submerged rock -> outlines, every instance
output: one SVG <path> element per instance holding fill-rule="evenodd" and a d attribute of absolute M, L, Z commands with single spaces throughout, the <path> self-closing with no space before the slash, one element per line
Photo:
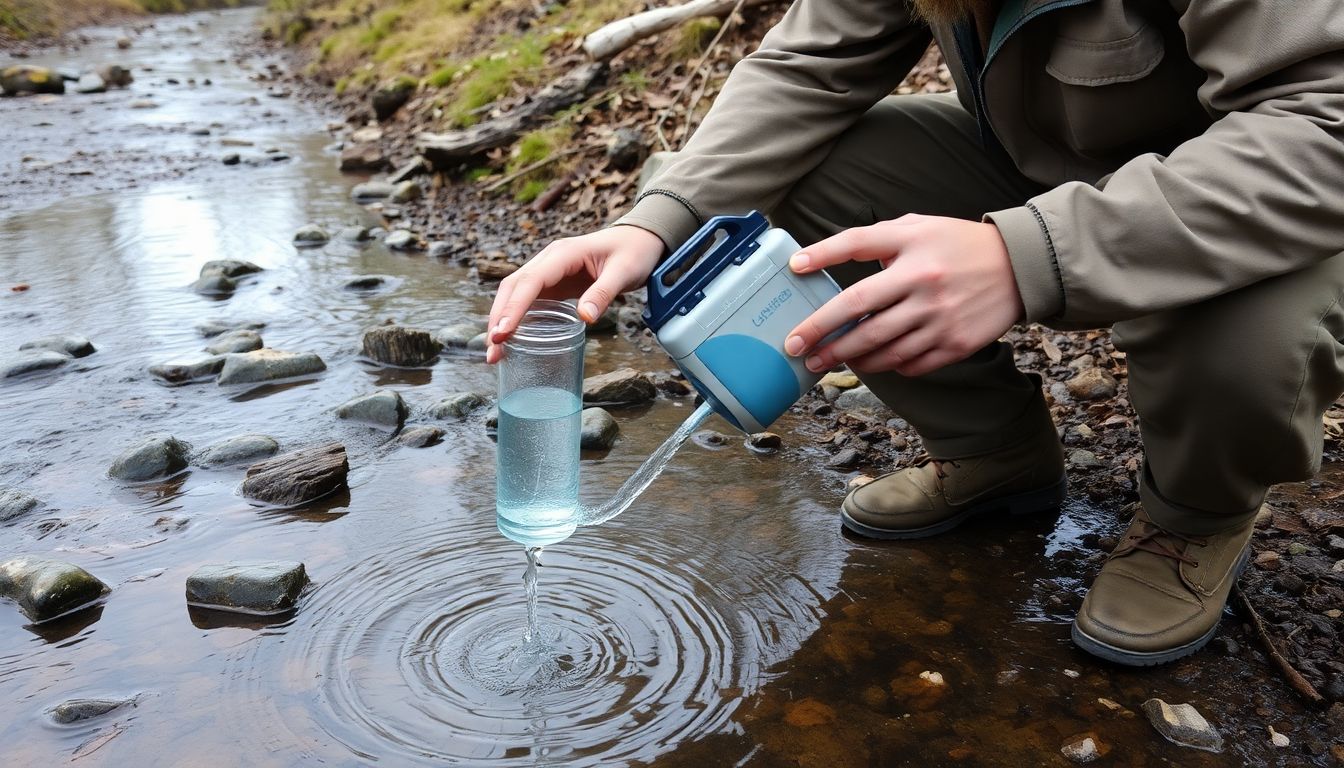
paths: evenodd
<path fill-rule="evenodd" d="M 66 725 L 95 718 L 126 706 L 135 704 L 135 698 L 127 699 L 72 699 L 61 703 L 51 708 L 48 713 L 52 721 L 58 724 Z"/>
<path fill-rule="evenodd" d="M 352 243 L 363 243 L 371 241 L 373 238 L 369 228 L 361 226 L 350 226 L 342 229 L 338 236 L 344 241 Z"/>
<path fill-rule="evenodd" d="M 168 383 L 177 384 L 208 380 L 218 375 L 224 366 L 225 360 L 224 355 L 215 355 L 197 362 L 184 364 L 168 364 L 152 366 L 148 369 L 150 374 Z"/>
<path fill-rule="evenodd" d="M 35 497 L 13 488 L 0 487 L 0 524 L 28 513 L 39 506 L 41 502 Z"/>
<path fill-rule="evenodd" d="M 241 489 L 244 496 L 261 502 L 283 506 L 294 506 L 316 500 L 347 487 L 348 463 L 344 445 L 333 442 L 291 452 L 253 465 L 248 470 Z"/>
<path fill-rule="evenodd" d="M 1083 764 L 1091 763 L 1103 756 L 1104 752 L 1099 746 L 1099 741 L 1094 734 L 1089 733 L 1077 736 L 1064 744 L 1060 750 L 1062 755 L 1074 763 Z"/>
<path fill-rule="evenodd" d="M 364 334 L 362 343 L 363 355 L 382 364 L 404 367 L 424 367 L 432 364 L 437 358 L 442 346 L 431 334 L 423 330 L 394 325 L 372 328 Z"/>
<path fill-rule="evenodd" d="M 74 358 L 81 358 L 93 354 L 96 350 L 89 340 L 82 336 L 58 334 L 34 339 L 24 343 L 19 347 L 19 351 L 38 350 L 47 350 L 61 353 Z"/>
<path fill-rule="evenodd" d="M 325 364 L 318 355 L 311 353 L 291 353 L 269 348 L 265 348 L 251 352 L 227 354 L 217 382 L 221 385 L 259 383 L 318 373 L 326 369 Z"/>
<path fill-rule="evenodd" d="M 387 281 L 387 277 L 376 275 L 368 275 L 350 279 L 342 286 L 344 290 L 357 291 L 370 291 L 375 290 L 384 285 Z"/>
<path fill-rule="evenodd" d="M 1223 744 L 1222 735 L 1189 703 L 1170 705 L 1158 698 L 1152 698 L 1142 703 L 1142 709 L 1156 730 L 1170 741 L 1178 745 L 1213 752 L 1220 752 Z"/>
<path fill-rule="evenodd" d="M 199 274 L 203 277 L 210 274 L 221 274 L 231 278 L 236 278 L 261 272 L 263 268 L 253 263 L 245 261 L 232 259 L 209 260 L 202 267 Z"/>
<path fill-rule="evenodd" d="M 583 402 L 588 403 L 611 404 L 638 404 L 653 400 L 656 396 L 656 387 L 647 375 L 630 368 L 624 368 L 616 371 L 587 378 L 583 384 Z"/>
<path fill-rule="evenodd" d="M 257 434 L 246 434 L 229 438 L 207 447 L 194 457 L 194 463 L 198 466 L 208 468 L 231 466 L 250 463 L 273 456 L 278 450 L 279 444 L 273 437 Z"/>
<path fill-rule="evenodd" d="M 481 321 L 452 324 L 434 334 L 434 338 L 447 348 L 465 349 L 473 338 L 486 331 L 486 323 Z"/>
<path fill-rule="evenodd" d="M 166 434 L 148 436 L 128 448 L 114 461 L 108 473 L 112 478 L 130 482 L 138 482 L 167 476 L 176 473 L 187 466 L 187 458 L 190 451 L 190 445 Z"/>
<path fill-rule="evenodd" d="M 258 321 L 233 321 L 214 319 L 216 320 L 208 320 L 197 325 L 196 330 L 203 338 L 211 338 L 234 330 L 262 330 L 266 324 Z"/>
<path fill-rule="evenodd" d="M 237 281 L 221 273 L 213 272 L 207 275 L 203 274 L 192 285 L 192 290 L 199 294 L 206 295 L 226 295 L 231 294 L 237 289 Z"/>
<path fill-rule="evenodd" d="M 446 430 L 439 427 L 429 426 L 421 426 L 405 430 L 398 438 L 398 442 L 405 446 L 413 448 L 424 448 L 439 444 L 446 434 Z"/>
<path fill-rule="evenodd" d="M 224 355 L 230 353 L 241 353 L 254 351 L 260 349 L 264 346 L 262 338 L 255 330 L 235 330 L 221 335 L 204 349 L 210 355 Z"/>
<path fill-rule="evenodd" d="M 294 607 L 300 593 L 309 580 L 303 563 L 282 561 L 281 562 L 214 564 L 201 566 L 186 581 L 186 600 L 189 605 L 226 611 L 258 615 L 271 615 L 288 611 Z"/>
<path fill-rule="evenodd" d="M 380 390 L 373 393 L 361 396 L 344 403 L 335 410 L 339 418 L 395 429 L 404 421 L 410 410 L 399 393 L 389 390 Z"/>
<path fill-rule="evenodd" d="M 34 372 L 53 369 L 64 365 L 72 359 L 69 355 L 47 350 L 28 350 L 5 358 L 0 361 L 0 378 L 12 378 Z"/>
<path fill-rule="evenodd" d="M 603 408 L 597 407 L 584 408 L 581 417 L 581 435 L 580 444 L 582 449 L 589 450 L 606 450 L 612 448 L 619 434 L 619 425 L 611 414 Z"/>
<path fill-rule="evenodd" d="M 316 224 L 311 223 L 302 227 L 296 231 L 293 237 L 293 243 L 299 247 L 314 247 L 324 245 L 330 240 L 330 236 L 328 232 Z"/>
<path fill-rule="evenodd" d="M 80 567 L 60 561 L 33 557 L 19 557 L 0 563 L 0 596 L 14 601 L 25 616 L 34 623 L 42 623 L 59 617 L 92 603 L 110 591 L 107 585 Z"/>

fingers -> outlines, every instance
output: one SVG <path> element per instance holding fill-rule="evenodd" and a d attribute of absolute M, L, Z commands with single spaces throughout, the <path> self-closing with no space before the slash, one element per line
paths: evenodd
<path fill-rule="evenodd" d="M 785 342 L 785 352 L 797 356 L 813 349 L 832 333 L 852 322 L 896 304 L 907 294 L 907 288 L 896 274 L 885 270 L 854 284 L 830 300 L 791 331 Z"/>
<path fill-rule="evenodd" d="M 928 318 L 927 313 L 919 311 L 908 303 L 897 303 L 859 322 L 857 326 L 837 339 L 814 350 L 805 361 L 806 368 L 814 372 L 824 372 L 839 363 L 860 358 L 894 342 L 924 323 Z"/>
<path fill-rule="evenodd" d="M 918 217 L 903 217 L 897 220 L 882 222 L 871 226 L 850 228 L 801 250 L 790 258 L 790 267 L 796 273 L 803 274 L 850 261 L 888 261 L 896 256 L 900 245 L 905 239 L 903 229 L 918 221 Z"/>
<path fill-rule="evenodd" d="M 867 373 L 894 371 L 905 376 L 920 376 L 964 357 L 953 350 L 939 344 L 940 337 L 935 327 L 926 325 L 900 337 L 863 356 L 848 361 L 849 368 L 858 372 Z"/>

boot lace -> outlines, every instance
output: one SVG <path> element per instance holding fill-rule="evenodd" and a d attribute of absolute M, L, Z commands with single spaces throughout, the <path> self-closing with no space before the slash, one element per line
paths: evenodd
<path fill-rule="evenodd" d="M 1133 550 L 1142 550 L 1196 567 L 1200 564 L 1197 559 L 1187 554 L 1186 549 L 1190 546 L 1205 546 L 1208 538 L 1188 536 L 1165 530 L 1145 519 L 1139 519 L 1140 526 L 1137 531 L 1129 534 L 1110 557 L 1115 557 Z"/>
<path fill-rule="evenodd" d="M 941 491 L 943 488 L 943 482 L 949 475 L 946 468 L 949 464 L 954 468 L 961 468 L 960 462 L 955 460 L 941 460 L 933 457 L 926 453 L 918 455 L 915 461 L 914 466 L 918 468 L 932 465 L 935 473 L 935 478 L 936 487 Z"/>

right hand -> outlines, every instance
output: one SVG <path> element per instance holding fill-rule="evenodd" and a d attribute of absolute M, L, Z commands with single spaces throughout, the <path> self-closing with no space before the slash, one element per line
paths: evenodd
<path fill-rule="evenodd" d="M 539 298 L 568 299 L 580 294 L 578 312 L 581 319 L 590 324 L 600 318 L 616 295 L 642 286 L 657 265 L 664 252 L 664 242 L 651 232 L 632 225 L 618 225 L 582 236 L 554 241 L 501 283 L 490 312 L 486 361 L 495 364 L 502 356 L 501 344 L 509 338 L 532 303 Z"/>

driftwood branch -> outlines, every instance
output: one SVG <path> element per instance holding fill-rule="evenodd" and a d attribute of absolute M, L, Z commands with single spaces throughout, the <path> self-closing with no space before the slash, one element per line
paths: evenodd
<path fill-rule="evenodd" d="M 1242 589 L 1238 585 L 1234 590 L 1234 595 L 1240 608 L 1250 621 L 1258 639 L 1289 684 L 1297 693 L 1314 705 L 1322 705 L 1325 701 L 1321 694 L 1292 665 L 1275 646 L 1261 618 Z"/>
<path fill-rule="evenodd" d="M 605 60 L 643 39 L 679 25 L 691 19 L 707 16 L 721 16 L 733 10 L 737 4 L 736 0 L 692 0 L 682 5 L 654 9 L 612 22 L 587 35 L 582 46 L 585 52 L 595 60 Z M 774 0 L 746 0 L 745 5 L 760 5 Z"/>
<path fill-rule="evenodd" d="M 469 128 L 441 133 L 421 133 L 416 140 L 417 151 L 427 159 L 436 170 L 446 170 L 490 149 L 510 143 L 520 135 L 556 112 L 578 102 L 603 81 L 607 68 L 603 62 L 594 62 L 576 68 L 544 88 L 530 100 L 502 116 Z"/>

